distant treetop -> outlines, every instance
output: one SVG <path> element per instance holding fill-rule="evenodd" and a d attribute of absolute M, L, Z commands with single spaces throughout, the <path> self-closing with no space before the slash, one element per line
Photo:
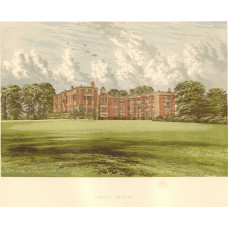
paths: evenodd
<path fill-rule="evenodd" d="M 150 92 L 154 92 L 154 89 L 150 86 L 139 86 L 133 89 L 130 89 L 130 94 L 141 94 Z"/>

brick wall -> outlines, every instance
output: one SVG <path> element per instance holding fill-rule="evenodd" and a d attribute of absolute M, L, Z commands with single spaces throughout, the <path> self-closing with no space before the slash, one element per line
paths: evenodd
<path fill-rule="evenodd" d="M 85 114 L 84 118 L 112 119 L 133 119 L 131 120 L 140 119 L 144 120 L 147 119 L 151 120 L 158 116 L 173 115 L 175 114 L 175 95 L 170 90 L 167 92 L 155 92 L 148 94 L 137 95 L 127 96 L 121 96 L 107 95 L 105 88 L 103 86 L 100 95 L 98 95 L 98 89 L 92 81 L 91 87 L 77 87 L 67 91 L 66 90 L 61 93 L 54 96 L 53 112 L 73 113 L 73 110 L 79 110 L 79 107 L 82 108 Z M 94 112 L 98 112 L 95 117 Z"/>

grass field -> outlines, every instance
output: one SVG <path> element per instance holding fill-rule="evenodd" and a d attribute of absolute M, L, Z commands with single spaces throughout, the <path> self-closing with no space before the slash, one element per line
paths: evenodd
<path fill-rule="evenodd" d="M 148 177 L 159 176 L 173 176 L 177 177 L 184 176 L 228 176 L 227 164 L 228 160 L 227 150 L 228 146 L 227 137 L 228 135 L 227 126 L 223 125 L 217 125 L 186 123 L 176 123 L 145 121 L 136 120 L 130 121 L 66 120 L 49 120 L 47 121 L 10 121 L 2 122 L 2 133 L 1 172 L 2 176 L 26 176 L 87 177 L 98 176 L 102 177 L 127 176 L 144 176 Z"/>

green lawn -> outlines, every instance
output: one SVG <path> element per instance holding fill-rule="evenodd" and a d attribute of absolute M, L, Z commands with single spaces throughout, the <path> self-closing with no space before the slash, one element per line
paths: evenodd
<path fill-rule="evenodd" d="M 227 164 L 228 160 L 227 151 L 228 146 L 227 137 L 228 135 L 227 126 L 223 125 L 196 124 L 194 123 L 175 123 L 133 120 L 135 121 L 71 120 L 49 120 L 47 121 L 10 121 L 2 122 L 2 149 L 1 172 L 2 176 L 23 176 L 90 177 L 94 176 L 105 177 L 144 176 L 148 177 L 159 176 L 173 176 L 177 177 L 184 176 L 228 176 Z"/>

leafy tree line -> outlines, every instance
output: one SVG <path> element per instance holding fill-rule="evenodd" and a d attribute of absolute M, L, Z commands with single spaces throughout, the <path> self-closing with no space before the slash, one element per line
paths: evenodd
<path fill-rule="evenodd" d="M 154 89 L 150 86 L 139 86 L 137 87 L 129 90 L 129 94 L 126 90 L 110 89 L 108 92 L 109 95 L 113 94 L 114 95 L 126 96 L 130 94 L 132 95 L 133 94 L 140 94 L 150 92 L 154 92 Z"/>
<path fill-rule="evenodd" d="M 156 120 L 171 121 L 193 122 L 206 123 L 210 123 L 227 124 L 227 95 L 226 91 L 220 88 L 213 88 L 206 92 L 206 88 L 202 83 L 195 81 L 184 81 L 186 82 L 178 83 L 174 90 L 175 92 L 176 116 L 171 116 L 157 117 Z"/>
<path fill-rule="evenodd" d="M 47 118 L 48 114 L 52 112 L 53 108 L 53 95 L 56 93 L 52 85 L 48 83 L 42 83 L 38 84 L 36 83 L 31 85 L 26 85 L 21 88 L 17 85 L 13 85 L 6 87 L 1 87 L 1 109 L 2 119 L 12 119 L 16 120 L 20 118 L 27 119 L 43 119 Z"/>
<path fill-rule="evenodd" d="M 187 81 L 177 84 L 174 91 L 175 91 L 175 96 L 176 114 L 172 116 L 157 117 L 155 120 L 169 121 L 209 123 L 227 124 L 227 94 L 225 90 L 218 88 L 214 88 L 207 91 L 205 87 L 202 83 L 195 81 Z M 48 83 L 42 83 L 38 84 L 36 83 L 31 85 L 26 85 L 21 88 L 16 85 L 1 88 L 1 109 L 2 119 L 16 119 L 20 118 L 33 119 L 41 119 L 48 118 L 53 109 L 53 96 L 55 91 L 52 85 Z M 153 88 L 149 86 L 140 86 L 129 91 L 130 94 L 141 94 L 147 92 L 154 92 Z M 120 95 L 123 96 L 128 95 L 128 92 L 124 90 L 110 89 L 108 94 Z M 80 109 L 77 113 L 73 113 L 73 116 L 84 117 L 84 111 Z"/>

